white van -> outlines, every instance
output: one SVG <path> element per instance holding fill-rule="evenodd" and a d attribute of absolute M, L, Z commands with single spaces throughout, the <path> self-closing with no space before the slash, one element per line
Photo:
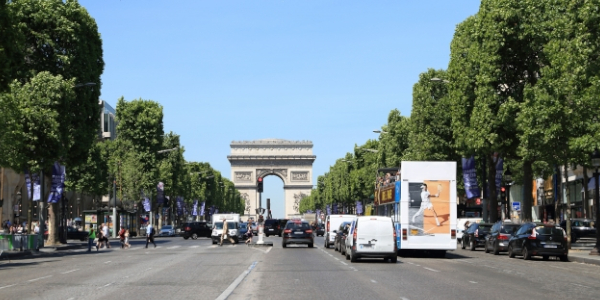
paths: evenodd
<path fill-rule="evenodd" d="M 357 218 L 352 224 L 348 235 L 346 239 L 346 259 L 356 262 L 360 258 L 382 258 L 385 260 L 390 259 L 392 263 L 397 263 L 397 257 L 396 232 L 392 219 L 393 218 L 380 216 L 362 216 Z"/>
<path fill-rule="evenodd" d="M 346 221 L 351 222 L 355 220 L 357 215 L 327 215 L 325 222 L 325 226 L 324 245 L 325 248 L 329 248 L 329 246 L 334 244 L 336 234 L 332 231 L 337 230 L 341 223 Z"/>
<path fill-rule="evenodd" d="M 239 242 L 238 237 L 238 227 L 240 222 L 240 218 L 239 214 L 215 214 L 211 217 L 213 217 L 213 223 L 211 235 L 212 244 L 216 244 L 220 242 L 221 236 L 223 233 L 223 220 L 227 220 L 228 233 L 225 233 L 229 236 L 232 237 L 236 244 Z"/>

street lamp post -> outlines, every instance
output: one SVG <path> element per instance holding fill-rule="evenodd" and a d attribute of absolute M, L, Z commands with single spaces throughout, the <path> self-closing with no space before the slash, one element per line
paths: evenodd
<path fill-rule="evenodd" d="M 600 153 L 597 147 L 591 155 L 591 161 L 592 165 L 595 169 L 594 178 L 595 176 L 595 187 L 594 204 L 594 208 L 596 211 L 596 220 L 595 224 L 596 228 L 596 244 L 589 254 L 590 255 L 600 255 L 600 225 L 598 221 L 600 220 L 600 208 L 599 181 Z"/>
<path fill-rule="evenodd" d="M 506 195 L 507 193 L 506 200 L 506 206 L 507 218 L 511 219 L 511 212 L 510 193 L 510 188 L 512 184 L 512 173 L 508 167 L 507 169 L 504 173 L 504 177 L 507 188 Z"/>

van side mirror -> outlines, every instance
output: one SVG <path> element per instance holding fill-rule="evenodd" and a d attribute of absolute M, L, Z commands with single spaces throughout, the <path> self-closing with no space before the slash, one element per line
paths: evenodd
<path fill-rule="evenodd" d="M 333 230 L 333 233 L 337 233 L 337 230 Z"/>

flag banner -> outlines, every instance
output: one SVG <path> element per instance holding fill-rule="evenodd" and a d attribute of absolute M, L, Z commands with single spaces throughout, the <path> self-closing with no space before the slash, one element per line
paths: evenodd
<path fill-rule="evenodd" d="M 151 206 L 150 199 L 146 197 L 143 202 L 143 206 L 145 211 L 148 212 L 152 211 L 151 210 Z"/>
<path fill-rule="evenodd" d="M 179 197 L 176 197 L 177 215 L 179 215 L 179 216 L 183 214 L 183 198 L 181 196 L 177 196 Z"/>
<path fill-rule="evenodd" d="M 31 177 L 28 170 L 25 170 L 26 184 L 27 188 L 28 198 L 33 200 L 34 201 L 38 201 L 41 199 L 40 194 L 40 181 L 39 174 L 31 174 Z M 31 190 L 31 179 L 33 179 L 33 197 L 32 199 Z"/>
<path fill-rule="evenodd" d="M 164 205 L 165 198 L 164 195 L 164 184 L 163 182 L 159 182 L 157 186 L 157 204 L 160 205 Z"/>
<path fill-rule="evenodd" d="M 327 215 L 331 215 L 331 208 L 329 204 L 328 205 L 327 203 L 326 208 Z"/>
<path fill-rule="evenodd" d="M 57 203 L 60 201 L 64 188 L 65 176 L 66 178 L 65 166 L 60 165 L 57 161 L 52 168 L 52 182 L 51 187 L 50 194 L 47 201 L 49 203 Z"/>
<path fill-rule="evenodd" d="M 198 200 L 194 200 L 193 205 L 192 212 L 192 216 L 198 216 Z"/>
<path fill-rule="evenodd" d="M 215 207 L 213 206 L 211 206 L 209 210 L 209 215 L 213 215 L 215 212 Z"/>
<path fill-rule="evenodd" d="M 205 212 L 205 202 L 202 202 L 200 210 L 200 216 L 204 216 Z"/>
<path fill-rule="evenodd" d="M 477 181 L 476 170 L 476 162 L 474 156 L 472 156 L 469 158 L 462 157 L 462 164 L 464 185 L 468 200 L 480 196 L 480 192 Z"/>
<path fill-rule="evenodd" d="M 335 203 L 331 206 L 333 206 L 332 211 L 333 209 L 333 214 L 338 214 L 338 205 L 339 204 Z"/>
<path fill-rule="evenodd" d="M 316 209 L 316 218 L 317 220 L 320 219 L 322 211 L 320 210 L 322 209 Z"/>
<path fill-rule="evenodd" d="M 315 213 L 311 210 L 307 210 L 306 213 Z"/>
<path fill-rule="evenodd" d="M 356 211 L 357 215 L 361 215 L 363 212 L 362 202 L 360 201 L 356 201 Z"/>
<path fill-rule="evenodd" d="M 496 165 L 496 178 L 495 176 L 496 191 L 499 191 L 502 184 L 503 174 L 503 159 L 500 157 L 498 157 Z"/>

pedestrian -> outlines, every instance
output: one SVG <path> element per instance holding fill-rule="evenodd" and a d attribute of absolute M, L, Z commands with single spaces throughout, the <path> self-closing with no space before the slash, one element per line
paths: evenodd
<path fill-rule="evenodd" d="M 125 242 L 124 243 L 127 248 L 130 248 L 129 239 L 130 235 L 129 230 L 127 227 L 124 234 L 125 240 Z"/>
<path fill-rule="evenodd" d="M 249 221 L 248 224 L 248 231 L 246 233 L 247 238 L 245 242 L 248 246 L 252 243 L 253 234 L 251 226 L 252 225 L 252 221 Z"/>
<path fill-rule="evenodd" d="M 154 248 L 156 248 L 156 245 L 154 239 L 154 229 L 151 223 L 147 226 L 146 233 L 146 244 L 145 248 L 148 248 L 148 244 L 151 242 L 153 245 L 154 243 Z"/>
<path fill-rule="evenodd" d="M 33 223 L 35 224 L 34 227 L 34 233 L 37 234 L 38 234 L 40 229 L 38 224 L 39 224 L 39 222 L 37 223 Z"/>
<path fill-rule="evenodd" d="M 89 233 L 88 236 L 88 251 L 86 252 L 91 252 L 91 249 L 93 241 L 96 239 L 96 234 L 94 230 L 94 228 L 91 228 Z M 98 247 L 96 244 L 96 246 L 98 252 Z"/>
<path fill-rule="evenodd" d="M 124 249 L 125 247 L 125 229 L 124 225 L 121 225 L 121 228 L 118 234 L 119 236 L 121 247 L 121 249 Z"/>
<path fill-rule="evenodd" d="M 223 219 L 223 229 L 219 246 L 222 246 L 223 244 L 224 239 L 225 239 L 229 240 L 233 245 L 235 242 L 232 237 L 228 234 L 228 223 L 224 217 Z"/>
<path fill-rule="evenodd" d="M 23 227 L 20 223 L 17 229 L 17 233 L 16 231 L 17 234 L 22 234 L 23 232 Z"/>
<path fill-rule="evenodd" d="M 111 248 L 110 242 L 109 242 L 108 238 L 110 233 L 109 230 L 108 225 L 107 223 L 103 223 L 102 231 L 103 241 L 106 245 L 107 248 Z"/>
<path fill-rule="evenodd" d="M 440 222 L 439 222 L 437 214 L 431 202 L 430 197 L 439 197 L 441 190 L 441 185 L 438 185 L 438 193 L 435 195 L 431 195 L 427 189 L 427 184 L 423 183 L 421 186 L 422 191 L 421 194 L 421 205 L 419 211 L 413 215 L 412 219 L 412 223 L 415 223 L 415 219 L 418 215 L 422 215 L 423 214 L 425 209 L 428 209 L 432 211 L 434 215 L 437 226 L 441 226 Z"/>

